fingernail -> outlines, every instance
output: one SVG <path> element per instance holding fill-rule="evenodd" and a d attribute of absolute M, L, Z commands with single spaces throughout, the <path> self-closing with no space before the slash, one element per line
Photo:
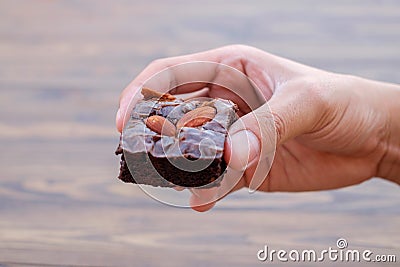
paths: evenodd
<path fill-rule="evenodd" d="M 259 140 L 254 133 L 248 130 L 242 130 L 237 132 L 232 135 L 230 139 L 231 157 L 229 164 L 229 166 L 235 170 L 242 170 L 246 169 L 248 165 L 254 161 L 259 154 L 260 148 Z"/>

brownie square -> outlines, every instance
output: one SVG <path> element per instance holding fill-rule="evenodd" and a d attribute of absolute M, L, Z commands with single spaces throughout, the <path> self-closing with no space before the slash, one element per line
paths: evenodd
<path fill-rule="evenodd" d="M 224 152 L 224 144 L 229 128 L 237 118 L 236 112 L 237 106 L 230 100 L 202 98 L 187 100 L 178 99 L 169 94 L 161 94 L 147 89 L 142 89 L 144 99 L 139 101 L 132 110 L 130 118 L 125 127 L 118 147 L 115 153 L 121 155 L 119 179 L 125 182 L 164 187 L 180 186 L 185 187 L 210 187 L 219 186 L 227 167 L 223 156 Z"/>

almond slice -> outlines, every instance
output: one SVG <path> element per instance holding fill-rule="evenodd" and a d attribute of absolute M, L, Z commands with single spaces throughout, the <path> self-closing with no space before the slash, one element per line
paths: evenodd
<path fill-rule="evenodd" d="M 204 106 L 195 109 L 186 113 L 182 117 L 177 123 L 176 127 L 179 129 L 183 127 L 196 127 L 201 126 L 207 122 L 212 120 L 215 116 L 216 112 L 215 108 L 208 106 Z"/>
<path fill-rule="evenodd" d="M 153 131 L 159 134 L 169 136 L 175 136 L 176 130 L 175 126 L 168 120 L 165 118 L 161 116 L 157 115 L 153 115 L 153 116 L 148 117 L 145 121 L 146 126 Z"/>

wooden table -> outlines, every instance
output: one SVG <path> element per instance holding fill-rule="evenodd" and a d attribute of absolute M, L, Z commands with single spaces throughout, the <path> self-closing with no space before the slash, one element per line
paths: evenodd
<path fill-rule="evenodd" d="M 371 249 L 376 253 L 395 254 L 400 262 L 400 192 L 398 186 L 376 179 L 354 187 L 324 192 L 291 194 L 279 193 L 250 195 L 244 190 L 230 196 L 219 203 L 211 212 L 199 214 L 187 209 L 172 208 L 159 203 L 148 197 L 137 186 L 123 184 L 117 180 L 118 158 L 112 155 L 119 139 L 114 124 L 120 90 L 153 59 L 198 51 L 233 43 L 245 43 L 317 67 L 391 82 L 400 83 L 400 4 L 395 1 L 243 1 L 207 1 L 188 4 L 184 1 L 34 1 L 6 0 L 0 2 L 0 202 L 0 266 L 259 266 L 256 254 L 265 245 L 275 249 L 325 249 L 334 245 L 339 237 L 347 238 L 350 248 Z M 303 262 L 295 266 L 309 266 Z M 398 266 L 386 263 L 381 266 Z"/>

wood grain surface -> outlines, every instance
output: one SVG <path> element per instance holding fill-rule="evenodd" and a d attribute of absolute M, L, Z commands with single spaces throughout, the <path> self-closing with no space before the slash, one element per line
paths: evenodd
<path fill-rule="evenodd" d="M 115 129 L 115 115 L 120 91 L 151 61 L 158 58 L 200 51 L 232 43 L 248 44 L 303 63 L 328 70 L 396 83 L 400 83 L 400 1 L 218 1 L 96 1 L 2 0 L 0 6 L 0 266 L 263 266 L 256 258 L 257 251 L 265 245 L 275 249 L 326 249 L 342 237 L 348 240 L 350 248 L 372 249 L 376 254 L 397 254 L 397 263 L 373 264 L 369 266 L 398 266 L 400 259 L 400 187 L 377 178 L 354 187 L 331 191 L 293 194 L 281 193 L 258 193 L 250 195 L 245 189 L 223 200 L 210 212 L 202 214 L 161 204 L 150 198 L 134 185 L 125 185 L 116 179 L 119 159 L 113 155 L 119 136 Z M 294 266 L 309 266 L 305 262 Z M 336 267 L 339 263 L 326 262 Z M 275 262 L 268 266 L 282 265 Z M 350 267 L 358 264 L 343 264 Z"/>

